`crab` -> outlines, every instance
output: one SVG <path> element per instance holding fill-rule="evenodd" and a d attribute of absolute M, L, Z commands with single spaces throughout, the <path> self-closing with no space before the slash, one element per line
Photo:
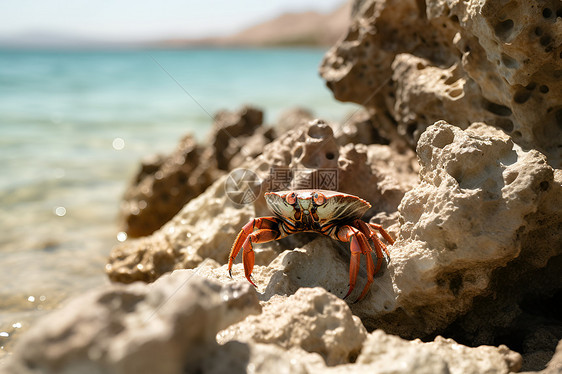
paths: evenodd
<path fill-rule="evenodd" d="M 368 280 L 357 301 L 364 298 L 374 280 L 374 276 L 380 269 L 384 252 L 390 260 L 390 256 L 386 246 L 378 237 L 377 230 L 389 244 L 394 244 L 394 239 L 379 225 L 366 222 L 360 219 L 371 206 L 368 202 L 356 196 L 340 192 L 324 190 L 295 190 L 291 191 L 266 192 L 265 197 L 268 207 L 276 216 L 253 218 L 242 229 L 236 239 L 230 252 L 228 270 L 231 277 L 233 263 L 240 250 L 243 249 L 243 262 L 245 277 L 253 286 L 257 287 L 251 278 L 255 257 L 252 244 L 268 242 L 281 239 L 295 233 L 304 232 L 313 232 L 322 234 L 342 242 L 349 242 L 351 255 L 349 289 L 344 299 L 348 297 L 354 289 L 360 265 L 360 255 L 365 254 L 367 261 Z M 377 260 L 376 267 L 371 254 L 372 250 L 369 240 L 374 244 Z"/>

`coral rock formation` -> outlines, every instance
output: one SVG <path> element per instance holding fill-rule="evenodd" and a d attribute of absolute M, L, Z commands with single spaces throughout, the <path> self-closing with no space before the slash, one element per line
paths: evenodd
<path fill-rule="evenodd" d="M 557 0 L 537 2 L 515 1 L 505 2 L 489 1 L 419 1 L 415 0 L 395 1 L 370 0 L 355 2 L 353 20 L 346 37 L 328 52 L 320 72 L 338 100 L 354 102 L 365 106 L 374 117 L 383 113 L 391 118 L 385 129 L 386 135 L 394 133 L 393 126 L 414 144 L 426 127 L 442 118 L 464 129 L 474 122 L 485 122 L 509 133 L 517 143 L 524 147 L 538 149 L 546 155 L 550 164 L 556 167 L 562 166 L 562 7 Z"/>

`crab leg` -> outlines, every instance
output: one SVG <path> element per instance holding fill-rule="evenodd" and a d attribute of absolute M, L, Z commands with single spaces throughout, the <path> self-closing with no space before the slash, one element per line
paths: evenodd
<path fill-rule="evenodd" d="M 384 238 L 392 244 L 395 242 L 390 236 L 380 225 L 372 224 L 368 224 L 361 220 L 357 220 L 353 222 L 353 225 L 374 242 L 377 259 L 377 265 L 375 271 L 375 275 L 379 271 L 382 264 L 383 254 L 383 250 L 385 254 L 386 253 L 388 261 L 390 260 L 390 255 L 386 246 L 378 237 L 377 233 L 372 229 L 372 227 L 380 231 Z"/>
<path fill-rule="evenodd" d="M 360 232 L 357 236 L 359 240 L 359 244 L 361 248 L 362 252 L 366 257 L 367 261 L 367 275 L 368 277 L 367 282 L 360 296 L 356 301 L 357 302 L 363 299 L 366 295 L 370 288 L 370 287 L 374 280 L 374 276 L 380 267 L 380 261 L 377 261 L 377 269 L 375 269 L 375 265 L 372 258 L 371 254 L 372 250 L 365 235 Z"/>
<path fill-rule="evenodd" d="M 371 283 L 373 282 L 374 270 L 374 264 L 370 252 L 372 251 L 369 245 L 365 235 L 356 228 L 348 225 L 345 225 L 338 230 L 337 237 L 339 241 L 346 242 L 350 242 L 351 259 L 350 262 L 350 287 L 347 293 L 344 297 L 344 299 L 348 297 L 354 289 L 360 265 L 360 255 L 365 253 L 367 260 L 368 282 L 357 301 L 361 300 L 367 292 Z"/>
<path fill-rule="evenodd" d="M 377 230 L 378 230 L 385 239 L 387 241 L 392 245 L 395 241 L 394 240 L 384 229 L 381 225 L 377 224 L 369 223 L 368 225 Z"/>
<path fill-rule="evenodd" d="M 241 249 L 243 248 L 243 260 L 245 275 L 248 281 L 253 285 L 257 287 L 251 279 L 251 274 L 253 269 L 255 256 L 252 247 L 252 243 L 263 243 L 275 240 L 279 237 L 280 233 L 278 228 L 279 222 L 277 218 L 273 217 L 263 217 L 250 220 L 242 229 L 238 235 L 231 250 L 229 257 L 229 264 L 228 268 L 229 274 L 232 278 L 232 266 L 235 259 Z"/>

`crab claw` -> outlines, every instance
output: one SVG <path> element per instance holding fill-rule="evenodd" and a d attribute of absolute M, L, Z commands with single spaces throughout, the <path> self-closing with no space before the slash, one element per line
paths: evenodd
<path fill-rule="evenodd" d="M 273 217 L 261 217 L 263 218 L 252 219 L 246 224 L 238 235 L 230 253 L 228 270 L 231 278 L 232 278 L 232 266 L 235 259 L 240 250 L 243 249 L 243 261 L 245 276 L 248 281 L 255 287 L 257 288 L 256 284 L 252 281 L 251 277 L 255 261 L 255 255 L 252 246 L 253 243 L 263 243 L 275 240 L 280 236 L 278 227 L 279 223 L 277 218 Z"/>

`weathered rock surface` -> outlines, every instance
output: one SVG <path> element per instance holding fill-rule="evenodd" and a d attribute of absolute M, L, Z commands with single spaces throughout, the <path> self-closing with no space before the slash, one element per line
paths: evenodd
<path fill-rule="evenodd" d="M 191 270 L 181 270 L 162 277 L 151 285 L 139 283 L 125 286 L 111 286 L 89 293 L 50 315 L 34 327 L 19 344 L 7 368 L 7 373 L 182 373 L 186 372 L 235 373 L 253 372 L 258 373 L 284 372 L 299 373 L 325 372 L 332 373 L 409 373 L 413 371 L 432 373 L 506 373 L 520 368 L 521 356 L 503 346 L 469 348 L 438 336 L 433 342 L 407 341 L 378 330 L 369 335 L 345 302 L 320 288 L 302 289 L 289 298 L 277 297 L 271 300 L 258 316 L 249 316 L 240 323 L 231 325 L 249 314 L 260 312 L 255 293 L 247 283 L 231 283 L 223 285 L 201 277 Z"/>
<path fill-rule="evenodd" d="M 327 365 L 332 366 L 351 362 L 355 360 L 361 350 L 362 345 L 367 336 L 367 332 L 358 317 L 352 315 L 351 311 L 344 301 L 320 288 L 301 288 L 293 295 L 287 298 L 278 296 L 265 305 L 262 313 L 254 318 L 247 318 L 243 321 L 231 326 L 219 333 L 219 343 L 234 340 L 245 342 L 254 342 L 278 345 L 286 350 L 297 347 L 309 352 L 319 353 L 325 360 Z"/>
<path fill-rule="evenodd" d="M 408 166 L 408 158 L 383 145 L 337 144 L 330 126 L 318 121 L 285 134 L 267 146 L 262 155 L 244 165 L 261 177 L 262 190 L 311 185 L 325 171 L 337 172 L 338 189 L 361 196 L 375 204 L 366 217 L 373 216 L 398 240 L 390 249 L 392 261 L 378 274 L 365 299 L 349 307 L 369 330 L 377 328 L 409 338 L 430 337 L 437 333 L 444 333 L 470 345 L 505 343 L 516 344 L 517 336 L 524 335 L 522 351 L 530 359 L 524 368 L 543 366 L 552 353 L 555 342 L 561 338 L 556 321 L 540 322 L 533 316 L 532 299 L 548 302 L 562 286 L 559 274 L 562 236 L 562 174 L 554 171 L 539 152 L 522 150 L 504 133 L 484 124 L 473 124 L 465 131 L 444 122 L 429 127 L 418 143 L 421 182 L 404 196 L 404 192 L 413 185 L 414 166 Z M 195 267 L 207 258 L 215 260 L 200 268 L 202 275 L 228 283 L 226 263 L 229 250 L 240 227 L 251 217 L 270 215 L 262 197 L 247 205 L 237 204 L 224 190 L 225 176 L 199 197 L 191 201 L 176 217 L 150 237 L 125 243 L 113 251 L 107 271 L 113 280 L 128 282 L 136 280 L 152 281 L 167 271 L 183 267 Z M 311 234 L 299 234 L 280 241 L 256 246 L 256 263 L 253 274 L 262 302 L 293 295 L 302 287 L 323 287 L 341 298 L 347 293 L 349 276 L 349 248 L 345 244 Z M 356 300 L 366 280 L 366 273 L 361 271 L 350 300 Z M 233 278 L 244 280 L 242 263 L 236 262 L 233 269 Z M 536 331 L 549 331 L 550 337 L 544 341 Z M 300 172 L 287 175 L 287 168 Z M 279 172 L 287 178 L 280 181 Z"/>
<path fill-rule="evenodd" d="M 354 102 L 365 106 L 374 118 L 390 117 L 390 121 L 378 121 L 382 136 L 393 139 L 396 131 L 414 145 L 425 128 L 442 118 L 465 130 L 473 122 L 484 122 L 502 129 L 513 137 L 513 141 L 524 147 L 540 150 L 554 167 L 562 166 L 562 8 L 558 0 L 547 0 L 539 2 L 518 1 L 500 2 L 491 0 L 483 1 L 432 0 L 422 1 L 365 0 L 354 2 L 354 16 L 346 37 L 327 53 L 320 70 L 323 77 L 338 100 Z"/>
<path fill-rule="evenodd" d="M 421 166 L 421 183 L 406 194 L 400 206 L 400 238 L 392 248 L 392 260 L 389 271 L 396 301 L 376 316 L 373 325 L 406 337 L 422 336 L 431 332 L 441 332 L 448 326 L 447 333 L 471 344 L 491 344 L 501 340 L 514 344 L 524 344 L 522 351 L 530 354 L 545 347 L 530 342 L 536 337 L 537 327 L 549 329 L 555 342 L 562 337 L 558 322 L 540 310 L 557 301 L 549 301 L 562 287 L 560 275 L 562 211 L 562 186 L 559 171 L 555 175 L 543 156 L 534 150 L 524 151 L 512 142 L 508 136 L 482 124 L 474 124 L 465 131 L 442 122 L 428 128 L 419 141 L 417 150 Z"/>
<path fill-rule="evenodd" d="M 394 372 L 405 373 L 409 372 L 462 374 L 469 373 L 505 373 L 517 371 L 521 368 L 521 356 L 504 346 L 495 347 L 489 346 L 483 346 L 471 348 L 458 344 L 453 339 L 445 339 L 438 335 L 433 342 L 423 343 L 418 339 L 411 341 L 406 341 L 395 336 L 389 335 L 379 329 L 370 334 L 364 345 L 361 353 L 357 360 L 355 372 L 370 372 L 373 366 L 387 363 L 380 371 L 386 373 Z"/>
<path fill-rule="evenodd" d="M 174 216 L 189 201 L 199 195 L 219 177 L 248 158 L 252 158 L 261 153 L 264 145 L 271 141 L 272 137 L 271 131 L 261 127 L 263 120 L 263 114 L 260 110 L 250 107 L 245 107 L 236 112 L 222 111 L 216 114 L 209 145 L 202 145 L 189 135 L 183 138 L 172 154 L 166 157 L 156 156 L 144 160 L 138 173 L 125 193 L 121 208 L 121 218 L 123 229 L 129 237 L 139 237 L 151 234 Z"/>
<path fill-rule="evenodd" d="M 261 156 L 240 166 L 255 173 L 259 178 L 261 192 L 253 202 L 243 205 L 224 189 L 229 176 L 222 176 L 200 196 L 192 200 L 170 221 L 149 237 L 125 242 L 113 250 L 106 269 L 111 280 L 128 283 L 138 280 L 153 281 L 165 272 L 181 268 L 193 268 L 205 259 L 210 258 L 222 264 L 226 263 L 230 248 L 239 230 L 250 218 L 271 215 L 262 196 L 265 190 L 279 190 L 291 187 L 332 189 L 357 195 L 372 203 L 373 207 L 366 214 L 367 220 L 375 214 L 380 214 L 397 229 L 397 216 L 392 216 L 404 194 L 414 182 L 415 172 L 412 154 L 400 155 L 387 146 L 371 146 L 348 144 L 340 147 L 336 142 L 332 128 L 325 123 L 316 121 L 288 132 L 266 146 Z M 258 253 L 257 264 L 266 265 L 271 261 L 274 248 L 283 248 L 282 244 L 276 242 L 265 246 L 263 259 Z M 375 167 L 389 159 L 408 161 L 397 170 L 387 166 L 384 175 Z M 286 239 L 284 248 L 293 248 L 310 240 L 310 236 L 302 235 Z"/>
<path fill-rule="evenodd" d="M 261 309 L 252 286 L 241 283 L 220 284 L 198 276 L 191 270 L 181 270 L 161 278 L 152 284 L 113 285 L 94 291 L 74 300 L 62 309 L 53 313 L 35 325 L 21 340 L 15 350 L 7 372 L 16 373 L 179 373 L 200 371 L 207 360 L 215 355 L 221 349 L 215 338 L 218 331 Z"/>

